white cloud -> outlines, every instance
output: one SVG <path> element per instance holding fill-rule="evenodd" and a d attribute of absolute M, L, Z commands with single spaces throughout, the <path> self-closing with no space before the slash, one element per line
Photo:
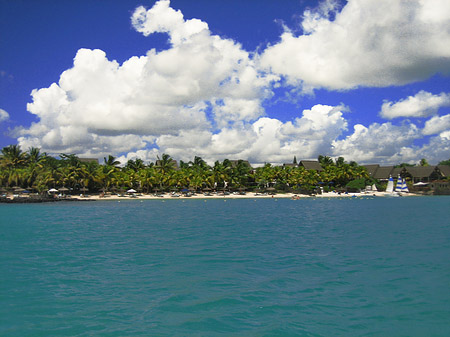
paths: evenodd
<path fill-rule="evenodd" d="M 111 59 L 101 50 L 80 49 L 75 56 L 73 67 L 63 72 L 58 82 L 32 91 L 32 102 L 27 105 L 27 110 L 39 119 L 29 127 L 17 129 L 18 141 L 22 148 L 37 147 L 49 153 L 68 153 L 101 158 L 109 154 L 118 155 L 121 162 L 137 158 L 154 161 L 159 153 L 167 153 L 177 160 L 189 161 L 197 154 L 209 162 L 226 159 L 247 159 L 253 163 L 271 162 L 276 163 L 290 162 L 295 155 L 300 159 L 313 159 L 320 154 L 342 156 L 349 160 L 383 162 L 412 157 L 414 151 L 422 156 L 424 151 L 410 145 L 424 134 L 440 134 L 430 140 L 430 144 L 441 144 L 443 149 L 448 148 L 448 127 L 441 128 L 448 119 L 430 119 L 421 134 L 414 124 L 395 126 L 389 123 L 366 126 L 357 125 L 353 134 L 344 139 L 340 138 L 349 125 L 344 117 L 345 106 L 314 105 L 289 122 L 266 117 L 262 102 L 272 96 L 271 85 L 279 76 L 261 72 L 259 56 L 246 52 L 238 43 L 211 34 L 206 23 L 196 19 L 185 20 L 182 13 L 171 8 L 168 0 L 157 1 L 149 11 L 140 6 L 132 16 L 132 25 L 145 36 L 157 32 L 167 33 L 171 47 L 162 51 L 150 50 L 143 56 L 130 58 L 121 64 Z M 427 4 L 408 2 L 394 3 L 393 9 L 382 1 L 380 7 L 392 10 L 382 21 L 380 11 L 370 0 L 366 9 L 362 7 L 363 2 L 351 0 L 334 21 L 330 21 L 337 7 L 333 0 L 323 2 L 320 12 L 305 12 L 304 31 L 308 34 L 298 38 L 286 31 L 281 43 L 268 49 L 261 61 L 293 82 L 303 81 L 303 88 L 320 86 L 339 89 L 362 85 L 382 85 L 403 83 L 409 75 L 400 76 L 393 69 L 395 63 L 413 78 L 419 78 L 407 67 L 426 65 L 436 57 L 436 50 L 447 47 L 440 44 L 427 49 L 428 57 L 417 58 L 417 53 L 426 53 L 422 49 L 411 54 L 411 59 L 396 56 L 390 61 L 388 55 L 399 50 L 395 43 L 405 42 L 392 30 L 397 24 L 403 27 L 421 20 L 428 23 L 417 27 L 419 39 L 431 38 L 433 27 L 441 26 L 445 16 L 436 14 Z M 422 92 L 413 97 L 396 103 L 385 102 L 391 116 L 419 115 L 428 116 L 445 104 L 446 94 L 434 95 Z M 398 11 L 407 9 L 413 18 L 398 17 Z M 368 42 L 367 46 L 357 39 L 359 33 Z M 387 48 L 387 57 L 380 57 L 380 49 Z M 445 54 L 435 70 L 446 64 Z M 422 73 L 427 77 L 431 70 L 427 65 Z M 441 42 L 445 42 L 447 32 L 443 30 Z M 414 110 L 416 103 L 421 102 L 422 108 Z M 414 38 L 407 35 L 407 46 Z M 385 47 L 391 37 L 393 46 Z M 346 40 L 355 42 L 354 49 Z M 291 48 L 291 55 L 286 54 L 286 48 Z M 364 34 L 376 35 L 368 39 Z M 404 62 L 413 62 L 405 67 Z M 380 28 L 374 23 L 379 20 Z"/>
<path fill-rule="evenodd" d="M 413 0 L 409 1 L 393 0 L 349 0 L 339 13 L 336 13 L 334 21 L 330 19 L 329 11 L 337 8 L 328 6 L 326 10 L 304 12 L 303 27 L 304 35 L 298 36 L 287 30 L 281 37 L 280 42 L 266 49 L 261 60 L 262 65 L 287 78 L 293 84 L 302 83 L 306 88 L 351 89 L 359 86 L 376 87 L 405 84 L 424 79 L 436 73 L 448 73 L 450 68 L 450 2 L 446 0 Z"/>
<path fill-rule="evenodd" d="M 80 49 L 75 56 L 73 67 L 63 72 L 58 83 L 54 83 L 47 88 L 32 90 L 33 102 L 27 105 L 27 110 L 40 119 L 30 127 L 18 130 L 20 145 L 32 144 L 50 153 L 67 152 L 97 153 L 101 156 L 108 152 L 135 151 L 145 146 L 155 146 L 149 139 L 162 144 L 171 136 L 179 137 L 186 133 L 200 133 L 213 127 L 231 126 L 235 123 L 249 122 L 257 119 L 265 113 L 260 103 L 271 94 L 268 84 L 274 76 L 259 74 L 252 56 L 234 41 L 210 34 L 207 24 L 197 19 L 184 20 L 182 13 L 169 7 L 169 1 L 158 1 L 148 12 L 142 6 L 135 10 L 132 19 L 133 26 L 145 35 L 157 32 L 167 33 L 172 45 L 169 49 L 158 52 L 152 48 L 145 56 L 130 58 L 122 64 L 108 58 L 102 50 Z M 123 140 L 118 142 L 107 142 L 113 136 Z M 124 150 L 125 138 L 129 148 Z"/>
<path fill-rule="evenodd" d="M 426 158 L 430 164 L 436 164 L 443 160 L 450 159 L 450 132 L 442 132 L 439 136 L 431 137 L 428 142 L 420 147 L 416 146 L 412 146 L 403 148 L 396 156 L 397 160 L 394 162 L 398 163 L 405 162 L 416 164 L 423 158 Z"/>
<path fill-rule="evenodd" d="M 155 4 L 150 10 L 146 10 L 145 7 L 141 6 L 136 9 L 132 16 L 132 24 L 137 31 L 143 33 L 145 37 L 156 32 L 170 33 L 170 40 L 173 45 L 178 45 L 188 40 L 194 35 L 204 31 L 207 35 L 209 30 L 207 23 L 197 19 L 184 20 L 182 13 L 171 8 L 169 0 L 162 0 L 155 3 Z"/>
<path fill-rule="evenodd" d="M 348 160 L 354 160 L 361 163 L 390 163 L 401 162 L 399 155 L 406 148 L 410 147 L 414 140 L 421 137 L 420 130 L 413 124 L 405 124 L 401 126 L 396 126 L 388 122 L 382 124 L 374 123 L 367 127 L 360 124 L 355 125 L 353 134 L 349 135 L 345 139 L 333 141 L 333 154 L 336 156 L 342 156 Z"/>
<path fill-rule="evenodd" d="M 399 117 L 427 117 L 437 113 L 440 107 L 450 106 L 450 94 L 442 93 L 437 96 L 425 91 L 420 91 L 414 96 L 410 96 L 407 98 L 394 103 L 393 102 L 385 101 L 382 106 L 380 114 L 383 118 L 391 119 Z"/>
<path fill-rule="evenodd" d="M 193 132 L 184 132 L 177 136 L 162 136 L 158 141 L 158 145 L 162 152 L 169 153 L 175 157 L 184 160 L 190 160 L 197 154 L 210 163 L 216 160 L 231 159 L 247 159 L 253 163 L 261 163 L 268 162 L 279 163 L 290 162 L 294 155 L 303 158 L 315 158 L 322 153 L 331 153 L 331 142 L 341 135 L 348 125 L 341 112 L 346 110 L 340 106 L 336 107 L 323 105 L 318 105 L 303 111 L 302 116 L 293 121 L 284 123 L 276 119 L 264 117 L 250 123 L 246 123 L 228 128 L 224 128 L 219 132 L 215 134 L 208 132 L 199 133 Z"/>
<path fill-rule="evenodd" d="M 0 108 L 0 122 L 1 122 L 5 121 L 9 119 L 9 114 L 4 110 Z"/>
<path fill-rule="evenodd" d="M 422 131 L 424 135 L 430 135 L 437 134 L 443 132 L 448 132 L 450 129 L 450 114 L 442 116 L 436 116 L 432 118 L 426 122 L 423 131 Z"/>

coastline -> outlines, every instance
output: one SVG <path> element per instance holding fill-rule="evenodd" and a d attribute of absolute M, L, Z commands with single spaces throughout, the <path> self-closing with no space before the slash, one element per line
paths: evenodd
<path fill-rule="evenodd" d="M 343 199 L 352 198 L 362 198 L 385 197 L 390 197 L 384 192 L 356 193 L 340 193 L 328 192 L 316 195 L 296 194 L 292 193 L 268 194 L 248 193 L 244 195 L 236 194 L 212 194 L 208 195 L 200 194 L 195 194 L 190 196 L 182 195 L 175 197 L 168 193 L 157 196 L 150 194 L 124 195 L 120 195 L 112 194 L 104 196 L 100 194 L 80 196 L 68 196 L 60 198 L 34 198 L 21 196 L 19 197 L 9 197 L 0 199 L 0 203 L 17 204 L 40 203 L 56 202 L 99 201 L 111 201 L 134 200 L 153 200 L 202 199 L 206 200 L 211 199 L 285 199 L 297 200 L 316 198 L 339 198 Z M 400 196 L 407 197 L 420 196 L 419 194 L 411 193 L 405 193 Z"/>
<path fill-rule="evenodd" d="M 133 196 L 134 197 L 128 196 L 108 195 L 102 198 L 100 195 L 94 195 L 83 197 L 77 196 L 71 197 L 78 200 L 87 200 L 104 201 L 111 200 L 115 201 L 126 200 L 156 200 L 199 199 L 261 199 L 290 199 L 295 200 L 315 198 L 347 198 L 370 197 L 388 197 L 385 192 L 357 193 L 340 194 L 331 192 L 326 192 L 326 193 L 315 195 L 311 195 L 288 193 L 269 195 L 250 193 L 244 195 L 234 194 L 225 195 L 219 194 L 213 194 L 208 196 L 200 194 L 189 196 L 180 195 L 179 197 L 172 197 L 169 192 L 161 196 L 147 195 L 146 194 Z M 403 194 L 404 197 L 419 196 L 419 194 L 409 193 L 407 194 Z"/>

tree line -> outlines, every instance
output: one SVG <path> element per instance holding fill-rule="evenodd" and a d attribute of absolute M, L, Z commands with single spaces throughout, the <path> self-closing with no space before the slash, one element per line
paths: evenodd
<path fill-rule="evenodd" d="M 323 171 L 308 170 L 300 166 L 277 166 L 269 164 L 253 169 L 245 160 L 233 161 L 227 159 L 215 162 L 211 167 L 201 157 L 195 156 L 193 160 L 188 162 L 180 161 L 178 168 L 173 158 L 167 154 L 162 154 L 155 162 L 145 163 L 140 159 L 130 160 L 122 167 L 114 156 L 105 157 L 103 165 L 93 161 L 83 161 L 74 154 L 61 154 L 58 159 L 41 152 L 39 148 L 31 148 L 27 151 L 22 151 L 19 145 L 10 145 L 1 149 L 0 164 L 0 186 L 3 190 L 24 189 L 42 194 L 53 188 L 65 188 L 75 193 L 96 192 L 120 192 L 131 188 L 144 193 L 181 190 L 188 189 L 196 191 L 203 190 L 266 190 L 310 192 L 320 186 L 326 190 L 343 188 L 353 181 L 358 180 L 366 184 L 376 183 L 369 176 L 367 170 L 353 161 L 348 163 L 341 156 L 334 161 L 329 156 L 318 156 Z"/>

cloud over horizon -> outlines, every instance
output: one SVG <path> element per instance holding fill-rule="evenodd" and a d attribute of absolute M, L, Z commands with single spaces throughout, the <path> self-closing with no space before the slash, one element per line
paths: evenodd
<path fill-rule="evenodd" d="M 159 0 L 149 10 L 142 6 L 136 8 L 131 17 L 133 29 L 146 36 L 156 33 L 165 33 L 171 46 L 164 50 L 149 49 L 145 55 L 131 56 L 122 63 L 112 60 L 100 49 L 78 49 L 72 67 L 62 72 L 58 82 L 32 91 L 32 101 L 26 109 L 39 120 L 27 128 L 21 127 L 14 130 L 22 148 L 36 147 L 53 154 L 68 153 L 101 158 L 109 154 L 120 156 L 121 161 L 137 158 L 154 161 L 157 155 L 165 152 L 177 159 L 191 160 L 196 154 L 209 162 L 225 159 L 247 159 L 253 163 L 271 162 L 275 163 L 290 162 L 292 158 L 311 159 L 320 155 L 343 156 L 348 160 L 387 163 L 393 160 L 414 161 L 413 150 L 420 154 L 421 149 L 413 145 L 415 140 L 431 135 L 424 149 L 437 142 L 444 148 L 450 147 L 446 131 L 450 129 L 448 118 L 437 114 L 439 109 L 450 105 L 450 94 L 442 93 L 438 95 L 423 91 L 396 102 L 384 101 L 379 115 L 388 119 L 411 117 L 430 117 L 422 132 L 418 126 L 407 122 L 396 125 L 389 123 L 350 126 L 346 116 L 351 111 L 344 105 L 314 104 L 308 108 L 296 109 L 292 120 L 284 120 L 266 112 L 264 103 L 272 98 L 277 88 L 295 86 L 306 91 L 321 87 L 333 90 L 348 90 L 361 86 L 379 87 L 407 83 L 450 69 L 450 29 L 442 30 L 448 19 L 425 1 L 399 2 L 350 0 L 338 13 L 339 6 L 332 0 L 323 2 L 318 8 L 305 11 L 303 19 L 303 35 L 296 36 L 290 31 L 284 31 L 280 42 L 258 52 L 247 52 L 239 42 L 212 34 L 207 22 L 197 19 L 185 19 L 182 12 L 170 7 L 170 0 Z M 423 43 L 427 50 L 413 47 Z"/>
<path fill-rule="evenodd" d="M 262 55 L 262 64 L 277 74 L 285 76 L 293 85 L 303 85 L 306 89 L 323 88 L 334 90 L 347 90 L 359 87 L 381 87 L 393 85 L 401 85 L 425 79 L 436 73 L 449 74 L 450 64 L 450 4 L 447 0 L 428 0 L 402 1 L 380 0 L 348 0 L 340 12 L 336 12 L 337 8 L 334 1 L 325 1 L 326 6 L 319 6 L 317 10 L 305 11 L 302 23 L 303 35 L 297 36 L 288 29 L 282 34 L 281 41 L 267 48 Z M 335 14 L 334 20 L 330 20 L 331 14 Z"/>

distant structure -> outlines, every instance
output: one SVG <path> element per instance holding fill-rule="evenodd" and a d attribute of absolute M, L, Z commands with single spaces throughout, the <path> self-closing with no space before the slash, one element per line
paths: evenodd
<path fill-rule="evenodd" d="M 304 167 L 307 170 L 314 170 L 319 172 L 324 170 L 323 169 L 319 162 L 320 161 L 308 160 L 301 160 L 298 166 L 300 167 Z"/>
<path fill-rule="evenodd" d="M 89 163 L 93 162 L 99 164 L 98 158 L 78 158 L 80 162 L 85 163 Z"/>
<path fill-rule="evenodd" d="M 409 178 L 413 183 L 424 182 L 429 182 L 437 180 L 444 179 L 450 176 L 450 165 L 424 166 L 411 166 L 394 168 L 393 166 L 382 166 L 375 164 L 371 165 L 361 165 L 366 168 L 368 172 L 370 177 L 382 181 L 387 181 L 389 178 L 389 176 L 396 177 L 399 175 L 404 178 Z"/>

